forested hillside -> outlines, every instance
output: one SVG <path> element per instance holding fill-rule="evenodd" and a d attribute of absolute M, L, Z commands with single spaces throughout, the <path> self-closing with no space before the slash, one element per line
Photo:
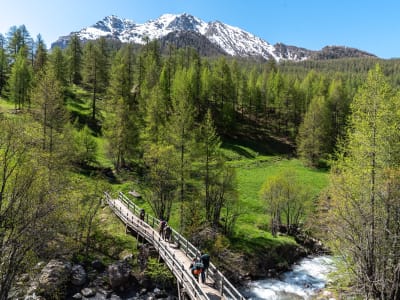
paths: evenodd
<path fill-rule="evenodd" d="M 283 227 L 289 235 L 304 223 L 312 234 L 319 232 L 314 219 L 328 220 L 335 229 L 331 247 L 339 245 L 355 275 L 350 282 L 367 295 L 387 294 L 387 299 L 398 299 L 399 257 L 390 243 L 398 244 L 399 227 L 398 181 L 398 87 L 400 62 L 366 58 L 276 63 L 272 60 L 264 62 L 224 57 L 206 58 L 190 48 L 176 48 L 170 43 L 163 52 L 158 41 L 149 41 L 142 47 L 116 43 L 101 39 L 82 44 L 76 36 L 72 37 L 66 49 L 54 48 L 50 53 L 40 36 L 33 40 L 24 26 L 11 28 L 6 38 L 0 35 L 0 252 L 0 299 L 5 299 L 15 277 L 37 257 L 51 257 L 64 251 L 89 254 L 96 244 L 93 232 L 102 192 L 114 188 L 138 188 L 144 193 L 146 205 L 156 217 L 170 221 L 184 234 L 196 238 L 199 245 L 221 249 L 230 242 L 243 251 L 244 229 L 253 226 L 246 211 L 255 214 L 264 209 L 267 220 L 256 228 L 277 244 L 295 242 L 276 236 Z M 273 155 L 277 161 L 298 157 L 311 170 L 290 161 L 287 173 L 274 174 L 255 194 L 254 199 L 247 199 L 238 188 L 238 180 L 247 175 L 240 167 L 247 168 L 245 157 L 258 166 L 268 166 Z M 310 183 L 305 174 L 318 178 L 317 169 L 328 170 L 333 166 L 332 187 L 321 194 L 326 182 Z M 211 229 L 217 242 L 213 246 L 198 234 Z M 289 169 L 293 166 L 301 171 L 298 176 Z M 305 183 L 319 185 L 308 191 Z M 334 213 L 326 217 L 323 212 L 331 208 Z M 391 286 L 381 283 L 384 275 Z"/>

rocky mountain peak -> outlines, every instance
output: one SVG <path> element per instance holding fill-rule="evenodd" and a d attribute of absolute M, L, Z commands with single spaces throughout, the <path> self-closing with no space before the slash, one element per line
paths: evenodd
<path fill-rule="evenodd" d="M 70 34 L 77 34 L 83 41 L 96 39 L 103 37 L 119 40 L 123 43 L 132 43 L 143 44 L 146 39 L 155 40 L 153 39 L 175 41 L 176 44 L 187 45 L 187 43 L 179 43 L 177 40 L 178 35 L 184 37 L 198 48 L 201 43 L 212 44 L 214 45 L 213 53 L 224 53 L 227 55 L 243 57 L 254 57 L 266 59 L 285 60 L 299 61 L 309 59 L 320 59 L 344 57 L 374 56 L 370 54 L 353 48 L 341 47 L 338 48 L 326 47 L 320 51 L 314 51 L 294 46 L 289 46 L 279 43 L 275 45 L 271 45 L 266 41 L 242 29 L 224 23 L 219 21 L 206 22 L 196 17 L 186 13 L 180 14 L 165 14 L 156 19 L 148 21 L 142 24 L 137 24 L 129 19 L 122 19 L 114 15 L 109 16 L 91 26 L 85 28 L 77 32 Z M 67 45 L 70 35 L 61 37 L 51 46 L 59 46 L 64 47 Z M 189 32 L 196 33 L 191 35 L 185 34 L 179 35 L 178 32 Z"/>

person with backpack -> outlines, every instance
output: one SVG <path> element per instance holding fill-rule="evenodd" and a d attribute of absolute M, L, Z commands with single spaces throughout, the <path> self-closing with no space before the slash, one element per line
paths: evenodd
<path fill-rule="evenodd" d="M 172 230 L 170 226 L 166 225 L 165 229 L 164 230 L 164 237 L 165 241 L 166 241 L 170 242 L 171 240 L 171 238 Z"/>
<path fill-rule="evenodd" d="M 201 253 L 200 259 L 203 265 L 203 270 L 201 274 L 201 278 L 203 283 L 207 282 L 206 281 L 206 278 L 208 274 L 208 270 L 210 262 L 210 255 L 206 253 L 202 252 Z"/>
<path fill-rule="evenodd" d="M 164 230 L 167 224 L 168 223 L 164 220 L 162 219 L 160 220 L 159 229 L 159 234 L 162 239 L 164 239 Z"/>
<path fill-rule="evenodd" d="M 144 221 L 145 215 L 145 211 L 142 207 L 142 209 L 140 209 L 140 215 L 139 213 L 140 220 Z"/>
<path fill-rule="evenodd" d="M 192 273 L 196 280 L 197 281 L 199 282 L 199 276 L 202 272 L 204 267 L 203 264 L 200 259 L 196 258 L 195 258 L 189 267 Z"/>

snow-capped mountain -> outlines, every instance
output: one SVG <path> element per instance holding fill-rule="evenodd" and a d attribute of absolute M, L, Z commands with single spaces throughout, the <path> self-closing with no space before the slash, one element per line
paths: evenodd
<path fill-rule="evenodd" d="M 140 44 L 144 44 L 147 40 L 172 38 L 176 41 L 177 36 L 188 36 L 182 33 L 193 32 L 190 36 L 192 40 L 196 35 L 201 38 L 197 43 L 204 42 L 204 36 L 215 47 L 221 49 L 214 51 L 234 56 L 247 57 L 260 57 L 265 59 L 286 60 L 293 60 L 295 61 L 304 60 L 314 56 L 317 51 L 313 51 L 298 47 L 281 44 L 272 45 L 260 38 L 242 29 L 222 23 L 218 21 L 210 22 L 205 22 L 191 15 L 185 13 L 180 15 L 169 14 L 165 14 L 157 19 L 148 21 L 142 24 L 137 24 L 133 21 L 112 16 L 107 17 L 93 25 L 85 28 L 77 32 L 73 32 L 67 36 L 60 37 L 57 41 L 52 44 L 52 47 L 57 46 L 64 48 L 67 44 L 72 34 L 77 34 L 82 41 L 92 40 L 102 37 L 118 40 L 123 43 L 130 42 Z"/>

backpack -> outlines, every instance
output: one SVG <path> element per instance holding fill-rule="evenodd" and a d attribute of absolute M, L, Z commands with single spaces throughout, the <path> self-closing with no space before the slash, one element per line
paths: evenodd
<path fill-rule="evenodd" d="M 204 265 L 204 267 L 208 267 L 209 265 L 210 259 L 210 255 L 206 254 L 204 254 L 201 256 L 201 260 Z"/>
<path fill-rule="evenodd" d="M 197 270 L 201 270 L 205 267 L 204 266 L 202 262 L 197 262 L 194 264 L 194 268 Z"/>

